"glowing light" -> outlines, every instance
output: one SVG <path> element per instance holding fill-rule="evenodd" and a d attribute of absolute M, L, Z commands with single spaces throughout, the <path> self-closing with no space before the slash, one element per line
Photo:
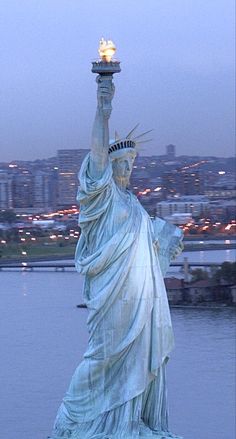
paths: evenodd
<path fill-rule="evenodd" d="M 225 171 L 219 171 L 218 174 L 221 175 L 225 175 Z"/>
<path fill-rule="evenodd" d="M 2 245 L 3 244 L 6 244 L 6 241 L 5 240 L 1 240 Z"/>
<path fill-rule="evenodd" d="M 103 37 L 100 41 L 99 48 L 98 50 L 101 60 L 105 62 L 111 62 L 112 58 L 116 51 L 116 47 L 114 43 L 110 40 L 106 41 Z"/>
<path fill-rule="evenodd" d="M 9 164 L 9 168 L 16 168 L 19 167 L 15 164 Z"/>
<path fill-rule="evenodd" d="M 21 255 L 27 255 L 27 252 L 25 251 L 20 252 L 23 254 Z"/>
<path fill-rule="evenodd" d="M 154 189 L 154 192 L 159 192 L 162 188 L 163 187 L 158 187 Z"/>

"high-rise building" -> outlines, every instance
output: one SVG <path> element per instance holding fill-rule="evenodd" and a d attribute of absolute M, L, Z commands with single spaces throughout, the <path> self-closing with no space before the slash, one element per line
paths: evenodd
<path fill-rule="evenodd" d="M 51 181 L 50 174 L 46 172 L 39 170 L 38 170 L 34 172 L 33 179 L 33 207 L 38 208 L 46 208 L 50 207 L 52 203 L 51 194 Z"/>
<path fill-rule="evenodd" d="M 0 209 L 8 209 L 12 208 L 12 176 L 5 170 L 0 170 Z"/>
<path fill-rule="evenodd" d="M 32 175 L 29 171 L 25 170 L 21 173 L 17 173 L 13 175 L 12 189 L 13 207 L 14 208 L 32 208 L 33 206 L 33 177 Z"/>
<path fill-rule="evenodd" d="M 174 159 L 176 154 L 176 146 L 172 144 L 170 144 L 166 146 L 166 154 L 169 160 L 170 159 Z"/>
<path fill-rule="evenodd" d="M 58 150 L 58 205 L 61 207 L 68 207 L 76 203 L 76 197 L 78 186 L 78 178 L 77 176 L 82 162 L 85 156 L 88 152 L 88 150 L 82 149 L 64 149 L 62 150 Z"/>
<path fill-rule="evenodd" d="M 167 171 L 163 173 L 162 178 L 162 188 L 164 198 L 166 198 L 169 196 L 173 196 L 179 193 L 179 175 L 177 170 L 173 170 L 171 171 Z"/>

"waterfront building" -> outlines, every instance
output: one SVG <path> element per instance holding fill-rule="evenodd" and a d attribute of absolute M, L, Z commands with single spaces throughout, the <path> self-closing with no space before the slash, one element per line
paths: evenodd
<path fill-rule="evenodd" d="M 58 151 L 58 203 L 59 207 L 67 207 L 76 204 L 76 197 L 78 186 L 78 178 L 77 176 L 82 162 L 85 156 L 89 151 L 85 149 L 63 149 Z"/>

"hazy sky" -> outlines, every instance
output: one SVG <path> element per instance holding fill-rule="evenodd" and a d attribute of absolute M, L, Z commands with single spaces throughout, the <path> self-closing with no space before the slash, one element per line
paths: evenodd
<path fill-rule="evenodd" d="M 116 88 L 111 125 L 111 135 L 115 128 L 124 135 L 139 121 L 143 130 L 154 128 L 153 141 L 143 148 L 143 154 L 163 154 L 166 143 L 176 143 L 178 154 L 207 154 L 229 156 L 234 154 L 234 0 L 228 0 L 27 0 L 2 0 L 0 8 L 0 57 L 1 61 L 0 76 L 0 161 L 43 158 L 55 155 L 58 148 L 89 148 L 90 135 L 96 104 L 96 94 L 95 75 L 91 73 L 91 60 L 97 58 L 97 48 L 100 37 L 111 38 L 117 45 L 117 58 L 121 61 L 122 73 L 114 76 Z"/>

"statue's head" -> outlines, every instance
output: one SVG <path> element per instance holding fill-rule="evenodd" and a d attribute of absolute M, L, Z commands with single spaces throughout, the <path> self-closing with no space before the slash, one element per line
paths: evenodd
<path fill-rule="evenodd" d="M 112 162 L 113 173 L 113 177 L 116 183 L 121 189 L 125 189 L 128 187 L 134 161 L 137 153 L 136 150 L 136 145 L 144 141 L 137 140 L 146 134 L 153 130 L 151 130 L 132 138 L 131 137 L 138 125 L 136 125 L 129 133 L 124 139 L 119 139 L 117 132 L 115 135 L 116 140 L 110 143 L 108 151 L 110 158 Z"/>
<path fill-rule="evenodd" d="M 117 185 L 122 189 L 126 189 L 129 185 L 130 177 L 132 172 L 133 166 L 134 161 L 136 156 L 136 151 L 133 149 L 128 149 L 128 148 L 125 150 L 120 150 L 115 152 L 117 153 L 112 153 L 110 156 L 112 162 L 113 176 L 114 179 Z"/>

